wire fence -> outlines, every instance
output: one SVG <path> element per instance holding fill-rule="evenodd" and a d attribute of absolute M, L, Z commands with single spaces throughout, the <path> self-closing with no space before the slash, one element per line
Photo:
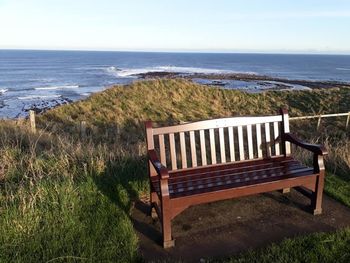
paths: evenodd
<path fill-rule="evenodd" d="M 317 125 L 317 129 L 321 128 L 320 127 L 322 118 L 340 117 L 347 117 L 346 120 L 345 125 L 345 129 L 347 129 L 349 128 L 350 118 L 350 112 L 346 112 L 348 113 L 342 113 L 328 114 L 316 115 L 310 116 L 292 117 L 288 118 L 292 121 L 296 120 L 313 119 L 318 119 Z"/>
<path fill-rule="evenodd" d="M 298 120 L 313 119 L 318 119 L 317 125 L 317 129 L 321 128 L 320 127 L 322 118 L 342 117 L 346 117 L 345 127 L 346 131 L 349 127 L 350 121 L 350 111 L 345 113 L 326 114 L 318 115 L 306 116 L 294 117 L 290 117 L 289 120 L 292 121 Z M 35 112 L 31 110 L 29 114 L 30 125 L 33 132 L 36 132 Z M 80 132 L 82 137 L 86 137 L 86 123 L 85 121 L 81 121 L 80 126 Z"/>

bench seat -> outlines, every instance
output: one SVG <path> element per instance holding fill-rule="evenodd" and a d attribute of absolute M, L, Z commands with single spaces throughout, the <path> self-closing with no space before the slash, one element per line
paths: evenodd
<path fill-rule="evenodd" d="M 203 167 L 179 171 L 179 170 L 169 172 L 169 193 L 171 199 L 222 190 L 235 188 L 244 186 L 261 184 L 291 178 L 295 178 L 308 175 L 313 176 L 314 172 L 313 168 L 308 167 L 291 157 L 279 157 L 269 159 L 249 161 L 228 164 Z M 152 190 L 156 192 L 160 195 L 159 181 L 156 176 L 152 181 Z"/>
<path fill-rule="evenodd" d="M 279 115 L 265 116 L 244 116 L 199 121 L 170 126 L 154 127 L 151 121 L 145 122 L 148 154 L 148 167 L 150 182 L 150 193 L 151 215 L 160 219 L 162 230 L 163 247 L 167 248 L 175 245 L 171 232 L 171 221 L 184 210 L 194 205 L 279 190 L 286 194 L 292 187 L 302 192 L 310 199 L 310 210 L 316 215 L 322 213 L 322 200 L 325 174 L 324 157 L 327 153 L 324 147 L 320 145 L 310 144 L 302 141 L 290 133 L 288 111 L 281 109 Z M 305 166 L 292 155 L 292 145 L 303 149 L 313 155 L 313 162 L 312 167 Z"/>

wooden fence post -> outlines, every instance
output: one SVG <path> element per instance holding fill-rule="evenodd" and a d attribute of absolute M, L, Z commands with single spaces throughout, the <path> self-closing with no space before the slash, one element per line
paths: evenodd
<path fill-rule="evenodd" d="M 31 110 L 30 109 L 29 114 L 30 123 L 31 131 L 34 133 L 36 133 L 36 124 L 35 115 L 35 111 Z"/>
<path fill-rule="evenodd" d="M 80 126 L 80 130 L 81 138 L 85 138 L 86 136 L 86 121 L 81 121 Z"/>
<path fill-rule="evenodd" d="M 321 122 L 321 115 L 319 115 L 318 120 L 317 126 L 317 130 L 319 130 Z"/>
<path fill-rule="evenodd" d="M 346 128 L 347 130 L 349 125 L 350 119 L 350 112 L 349 112 L 347 117 L 346 124 Z"/>

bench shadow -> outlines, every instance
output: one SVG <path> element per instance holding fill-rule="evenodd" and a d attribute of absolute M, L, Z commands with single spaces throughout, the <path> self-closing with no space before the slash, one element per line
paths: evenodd
<path fill-rule="evenodd" d="M 116 160 L 108 162 L 103 172 L 95 171 L 93 178 L 96 185 L 101 193 L 110 199 L 110 201 L 122 209 L 127 214 L 129 214 L 134 200 L 139 199 L 139 189 L 145 184 L 147 179 L 145 175 L 146 173 L 145 157 L 136 158 L 130 157 L 118 157 Z"/>
<path fill-rule="evenodd" d="M 307 213 L 312 214 L 311 203 L 309 204 L 305 204 L 302 199 L 303 197 L 306 201 L 307 202 L 311 202 L 308 197 L 302 195 L 292 188 L 291 187 L 291 191 L 293 191 L 300 195 L 300 199 L 299 197 L 298 200 L 294 198 L 296 196 L 291 196 L 291 193 L 288 193 L 284 194 L 278 191 L 263 193 L 261 195 L 268 198 L 273 200 L 279 203 L 289 207 L 293 207 L 301 210 Z"/>
<path fill-rule="evenodd" d="M 134 210 L 131 216 L 131 219 L 136 230 L 138 232 L 145 237 L 161 247 L 162 236 L 161 235 L 160 228 L 160 224 L 158 219 L 155 220 L 151 218 L 150 214 L 150 205 L 142 201 L 138 200 L 139 201 L 136 201 L 134 206 Z"/>
<path fill-rule="evenodd" d="M 113 204 L 122 209 L 124 213 L 128 216 L 137 232 L 143 235 L 161 247 L 161 238 L 160 225 L 158 220 L 153 220 L 150 215 L 150 205 L 144 201 L 140 200 L 139 192 L 137 188 L 137 185 L 148 184 L 146 165 L 144 157 L 138 158 L 121 158 L 117 161 L 109 162 L 104 171 L 93 176 L 94 181 L 100 192 L 108 198 Z"/>

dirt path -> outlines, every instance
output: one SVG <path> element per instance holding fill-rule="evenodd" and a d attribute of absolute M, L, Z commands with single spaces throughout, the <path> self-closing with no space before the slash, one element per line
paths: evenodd
<path fill-rule="evenodd" d="M 350 225 L 350 209 L 330 198 L 325 195 L 322 215 L 314 216 L 308 212 L 308 199 L 292 189 L 290 194 L 283 195 L 278 192 L 269 193 L 197 206 L 189 208 L 173 220 L 172 227 L 176 245 L 175 248 L 164 250 L 160 245 L 161 236 L 159 231 L 160 227 L 159 222 L 155 222 L 147 215 L 148 207 L 145 203 L 140 202 L 136 204 L 132 214 L 134 226 L 138 233 L 140 240 L 140 252 L 147 261 L 161 259 L 181 259 L 187 262 L 199 262 L 200 258 L 217 257 L 223 257 L 236 254 L 250 248 L 254 249 L 266 246 L 273 242 L 280 242 L 283 238 L 323 231 L 332 231 Z"/>

